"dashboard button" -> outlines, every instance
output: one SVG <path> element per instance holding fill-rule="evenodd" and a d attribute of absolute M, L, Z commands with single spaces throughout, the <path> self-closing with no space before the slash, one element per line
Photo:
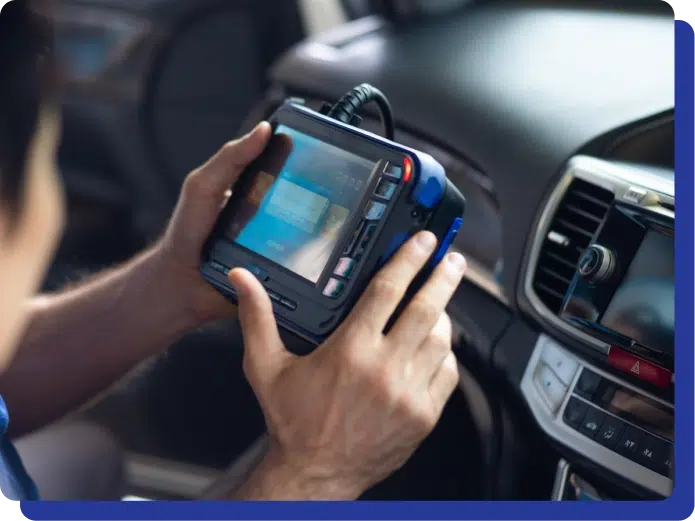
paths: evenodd
<path fill-rule="evenodd" d="M 608 448 L 613 448 L 617 443 L 619 438 L 626 426 L 626 424 L 617 418 L 611 416 L 607 416 L 602 425 L 595 439 L 597 441 Z"/>
<path fill-rule="evenodd" d="M 597 404 L 601 404 L 605 406 L 612 403 L 613 399 L 615 395 L 618 390 L 618 386 L 612 382 L 606 379 L 602 379 L 602 383 L 600 384 L 598 389 L 594 396 L 594 399 Z"/>
<path fill-rule="evenodd" d="M 389 200 L 391 199 L 395 192 L 397 187 L 397 184 L 382 177 L 379 181 L 374 192 L 374 194 L 384 199 Z"/>
<path fill-rule="evenodd" d="M 634 461 L 637 459 L 637 452 L 640 446 L 642 438 L 642 432 L 631 426 L 627 425 L 615 448 L 616 452 Z"/>
<path fill-rule="evenodd" d="M 342 277 L 347 278 L 350 276 L 356 263 L 355 260 L 349 257 L 342 257 L 338 262 L 334 270 L 334 274 Z"/>
<path fill-rule="evenodd" d="M 591 400 L 601 380 L 601 376 L 593 372 L 586 368 L 584 368 L 578 381 L 575 390 L 577 394 L 589 400 Z"/>
<path fill-rule="evenodd" d="M 655 450 L 655 461 L 654 470 L 665 476 L 669 477 L 673 476 L 673 444 L 658 439 Z"/>
<path fill-rule="evenodd" d="M 642 442 L 639 449 L 637 449 L 637 453 L 639 460 L 645 467 L 654 468 L 656 461 L 656 452 L 659 450 L 657 444 L 657 439 L 647 434 L 642 438 Z"/>
<path fill-rule="evenodd" d="M 575 397 L 571 397 L 564 411 L 563 420 L 569 425 L 574 428 L 578 428 L 588 408 L 587 403 Z"/>
<path fill-rule="evenodd" d="M 544 346 L 541 359 L 553 370 L 558 377 L 565 385 L 570 386 L 578 368 L 578 363 L 571 356 L 564 353 L 558 349 L 550 342 L 546 342 Z"/>
<path fill-rule="evenodd" d="M 366 220 L 373 221 L 381 219 L 384 215 L 386 210 L 386 204 L 375 201 L 370 201 L 367 205 L 365 209 L 364 216 Z"/>
<path fill-rule="evenodd" d="M 546 364 L 541 363 L 537 369 L 536 378 L 536 384 L 539 389 L 547 400 L 550 407 L 553 412 L 557 411 L 566 396 L 568 388 L 562 383 L 551 369 Z"/>
<path fill-rule="evenodd" d="M 339 280 L 334 278 L 330 278 L 325 287 L 322 294 L 331 298 L 335 298 L 339 296 L 342 292 L 344 288 L 344 283 Z"/>
<path fill-rule="evenodd" d="M 659 468 L 659 459 L 660 461 L 659 451 L 661 447 L 660 440 L 653 436 L 648 434 L 644 434 L 640 446 L 637 451 L 638 462 L 650 469 L 655 470 Z"/>
<path fill-rule="evenodd" d="M 587 436 L 593 439 L 599 431 L 606 416 L 604 412 L 594 407 L 589 407 L 580 425 L 580 431 Z"/>
<path fill-rule="evenodd" d="M 672 382 L 672 372 L 645 360 L 637 357 L 619 348 L 612 346 L 609 352 L 608 359 L 608 363 L 612 366 L 633 376 L 663 388 L 669 388 Z"/>

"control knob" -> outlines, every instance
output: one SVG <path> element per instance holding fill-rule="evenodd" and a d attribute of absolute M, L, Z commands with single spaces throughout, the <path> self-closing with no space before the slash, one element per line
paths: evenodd
<path fill-rule="evenodd" d="M 589 282 L 594 284 L 604 282 L 610 279 L 614 272 L 617 265 L 617 259 L 614 253 L 609 249 L 597 244 L 592 244 L 581 257 L 578 264 L 578 270 L 581 276 Z"/>

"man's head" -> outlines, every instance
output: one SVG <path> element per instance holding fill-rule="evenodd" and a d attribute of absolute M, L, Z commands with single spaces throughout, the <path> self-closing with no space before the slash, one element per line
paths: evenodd
<path fill-rule="evenodd" d="M 58 107 L 55 101 L 55 71 L 51 52 L 53 39 L 47 19 L 37 14 L 30 0 L 12 0 L 3 6 L 0 12 L 0 294 L 0 369 L 6 365 L 25 323 L 25 302 L 37 290 L 61 233 L 63 222 L 63 199 L 55 161 L 59 135 Z"/>

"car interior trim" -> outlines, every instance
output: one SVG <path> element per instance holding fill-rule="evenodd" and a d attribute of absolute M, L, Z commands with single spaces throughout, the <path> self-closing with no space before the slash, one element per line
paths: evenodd
<path fill-rule="evenodd" d="M 545 334 L 540 334 L 521 382 L 522 394 L 538 424 L 547 435 L 597 464 L 638 485 L 668 498 L 674 488 L 672 480 L 624 457 L 575 430 L 563 421 L 564 409 L 572 396 L 572 392 L 584 368 L 588 368 L 602 377 L 671 408 L 671 404 L 632 385 L 578 358 Z M 569 360 L 574 360 L 578 367 L 570 385 L 566 388 L 562 404 L 556 411 L 551 408 L 534 381 L 537 370 L 542 363 L 542 356 L 545 345 L 549 345 Z"/>
<path fill-rule="evenodd" d="M 214 470 L 167 459 L 158 458 L 132 453 L 126 455 L 126 471 L 127 481 L 130 487 L 145 493 L 154 491 L 172 496 L 194 499 L 198 497 L 220 478 L 221 473 Z"/>
<path fill-rule="evenodd" d="M 544 241 L 549 232 L 554 217 L 573 179 L 577 178 L 609 190 L 624 204 L 633 204 L 627 197 L 628 192 L 636 187 L 647 192 L 642 204 L 637 205 L 648 211 L 673 219 L 676 213 L 669 209 L 674 207 L 674 182 L 649 170 L 638 166 L 614 163 L 588 156 L 576 156 L 569 161 L 565 172 L 548 199 L 541 214 L 536 231 L 531 244 L 523 286 L 524 295 L 536 313 L 543 319 L 564 333 L 597 350 L 604 355 L 608 355 L 610 345 L 583 332 L 563 320 L 544 304 L 533 288 L 534 277 Z"/>
<path fill-rule="evenodd" d="M 556 474 L 551 496 L 551 501 L 562 501 L 569 473 L 570 465 L 565 459 L 560 459 L 557 466 Z"/>
<path fill-rule="evenodd" d="M 464 274 L 464 279 L 468 281 L 488 294 L 504 305 L 509 307 L 509 301 L 506 296 L 501 285 L 491 271 L 487 269 L 472 256 L 452 245 L 451 251 L 456 251 L 462 254 L 466 258 L 467 264 L 466 272 Z"/>

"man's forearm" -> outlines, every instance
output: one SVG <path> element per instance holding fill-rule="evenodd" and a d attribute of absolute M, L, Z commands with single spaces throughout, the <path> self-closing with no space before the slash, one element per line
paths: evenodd
<path fill-rule="evenodd" d="M 139 362 L 165 348 L 190 327 L 184 304 L 166 296 L 172 288 L 160 287 L 162 278 L 157 271 L 160 266 L 153 251 L 149 251 L 123 266 L 72 289 L 56 295 L 38 297 L 30 302 L 29 323 L 16 355 L 7 371 L 0 375 L 0 391 L 12 413 L 11 434 L 17 436 L 52 422 L 88 401 L 119 379 Z"/>
<path fill-rule="evenodd" d="M 232 493 L 227 499 L 240 500 L 278 500 L 282 501 L 301 500 L 353 500 L 358 498 L 362 491 L 354 483 L 329 477 L 307 474 L 306 469 L 294 468 L 284 463 L 270 452 L 240 488 Z"/>

